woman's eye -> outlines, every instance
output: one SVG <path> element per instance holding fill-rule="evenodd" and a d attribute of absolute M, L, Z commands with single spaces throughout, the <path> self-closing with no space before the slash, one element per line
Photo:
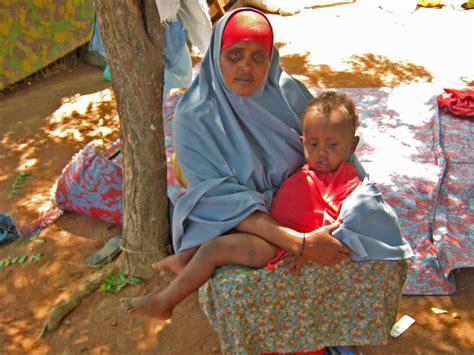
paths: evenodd
<path fill-rule="evenodd" d="M 240 58 L 241 56 L 241 52 L 239 51 L 233 51 L 229 53 L 229 58 L 232 60 L 236 60 Z"/>
<path fill-rule="evenodd" d="M 266 61 L 267 57 L 268 56 L 264 53 L 260 52 L 253 54 L 254 61 L 258 63 L 262 63 Z"/>

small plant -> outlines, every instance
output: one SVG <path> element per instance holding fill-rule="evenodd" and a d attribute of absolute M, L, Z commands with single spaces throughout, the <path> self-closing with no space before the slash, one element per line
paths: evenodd
<path fill-rule="evenodd" d="M 13 196 L 18 195 L 20 189 L 23 187 L 27 180 L 31 177 L 31 173 L 29 172 L 20 172 L 17 176 L 13 184 L 12 185 L 11 190 L 8 196 L 10 200 Z"/>
<path fill-rule="evenodd" d="M 134 276 L 129 276 L 125 274 L 125 271 L 122 267 L 118 272 L 115 270 L 110 273 L 106 278 L 98 290 L 108 293 L 116 293 L 129 284 L 139 284 L 145 282 L 142 278 Z"/>
<path fill-rule="evenodd" d="M 37 262 L 38 261 L 42 258 L 43 254 L 44 253 L 39 253 L 28 256 L 28 255 L 17 256 L 11 257 L 13 256 L 8 256 L 8 257 L 2 260 L 0 260 L 0 270 L 1 270 L 9 266 L 23 264 L 28 260 L 29 263 Z"/>

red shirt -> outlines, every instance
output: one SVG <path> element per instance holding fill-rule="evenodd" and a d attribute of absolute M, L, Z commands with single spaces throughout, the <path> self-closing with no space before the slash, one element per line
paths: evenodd
<path fill-rule="evenodd" d="M 342 162 L 337 171 L 330 173 L 318 173 L 310 169 L 307 163 L 301 169 L 287 179 L 281 186 L 274 197 L 270 213 L 273 218 L 284 226 L 291 228 L 299 232 L 306 233 L 310 232 L 322 226 L 333 223 L 337 218 L 343 201 L 353 192 L 356 187 L 360 185 L 361 181 L 353 164 L 348 162 Z"/>

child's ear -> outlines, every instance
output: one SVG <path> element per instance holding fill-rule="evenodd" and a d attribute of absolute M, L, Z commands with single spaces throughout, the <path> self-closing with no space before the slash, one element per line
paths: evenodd
<path fill-rule="evenodd" d="M 353 139 L 352 143 L 351 152 L 354 153 L 356 149 L 359 142 L 359 136 L 354 136 Z"/>
<path fill-rule="evenodd" d="M 304 137 L 302 136 L 300 136 L 300 141 L 303 145 L 304 143 Z"/>

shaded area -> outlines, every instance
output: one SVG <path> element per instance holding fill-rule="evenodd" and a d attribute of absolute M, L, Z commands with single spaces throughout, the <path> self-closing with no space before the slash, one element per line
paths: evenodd
<path fill-rule="evenodd" d="M 66 84 L 62 78 L 65 72 L 56 74 L 44 82 L 33 82 L 31 86 L 23 88 L 19 91 L 11 93 L 0 98 L 0 130 L 3 134 L 0 138 L 0 157 L 2 161 L 0 168 L 0 205 L 4 206 L 1 213 L 10 213 L 21 227 L 30 224 L 43 212 L 51 206 L 52 199 L 51 194 L 54 183 L 63 168 L 77 151 L 93 140 L 97 141 L 99 146 L 108 147 L 119 135 L 119 123 L 115 99 L 109 87 L 110 84 L 101 78 L 100 69 L 79 63 L 69 78 L 74 85 Z M 8 200 L 9 191 L 19 172 L 29 172 L 31 175 L 17 195 Z"/>
<path fill-rule="evenodd" d="M 348 88 L 357 87 L 393 87 L 405 83 L 432 82 L 433 76 L 424 67 L 408 62 L 394 62 L 385 56 L 369 53 L 362 55 L 354 55 L 345 61 L 351 69 L 340 71 L 332 69 L 330 65 L 315 65 L 310 63 L 308 59 L 309 53 L 304 54 L 294 54 L 281 57 L 281 63 L 283 68 L 291 75 L 299 76 L 310 84 L 307 86 L 326 88 L 344 87 Z"/>

